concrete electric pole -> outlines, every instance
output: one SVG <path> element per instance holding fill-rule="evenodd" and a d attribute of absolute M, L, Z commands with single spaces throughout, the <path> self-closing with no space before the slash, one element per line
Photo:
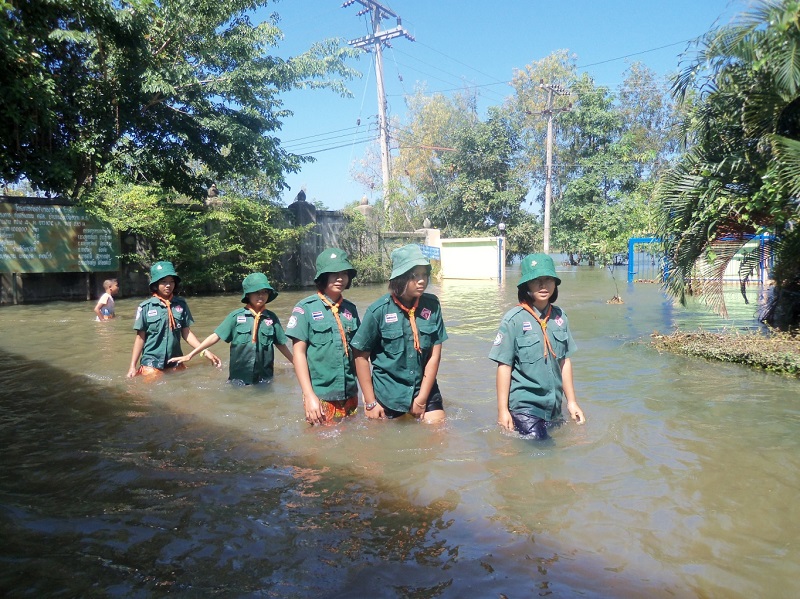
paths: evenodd
<path fill-rule="evenodd" d="M 346 8 L 357 2 L 364 7 L 356 14 L 360 16 L 369 13 L 372 30 L 371 34 L 349 41 L 349 45 L 368 51 L 373 51 L 375 55 L 375 70 L 376 74 L 379 117 L 379 128 L 380 140 L 384 206 L 388 217 L 390 212 L 387 195 L 390 181 L 390 167 L 389 138 L 383 77 L 382 48 L 390 39 L 402 36 L 414 42 L 414 39 L 402 26 L 400 17 L 392 11 L 373 0 L 346 0 L 341 7 Z M 381 21 L 390 17 L 396 18 L 396 25 L 393 29 L 380 30 Z"/>
<path fill-rule="evenodd" d="M 553 135 L 553 115 L 571 110 L 571 104 L 565 108 L 553 109 L 553 100 L 555 95 L 567 95 L 568 91 L 558 84 L 546 84 L 540 80 L 540 88 L 548 90 L 548 96 L 547 107 L 541 114 L 546 115 L 548 120 L 547 127 L 546 152 L 546 173 L 544 215 L 543 248 L 543 253 L 549 253 L 550 249 L 550 216 L 552 197 L 552 157 Z"/>

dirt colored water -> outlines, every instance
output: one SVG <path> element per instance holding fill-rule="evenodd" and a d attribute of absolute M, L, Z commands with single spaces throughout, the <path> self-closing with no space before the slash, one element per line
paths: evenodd
<path fill-rule="evenodd" d="M 584 426 L 569 424 L 555 431 L 550 442 L 531 442 L 500 431 L 495 423 L 494 366 L 486 357 L 502 313 L 517 301 L 512 285 L 445 281 L 430 288 L 440 296 L 450 339 L 444 345 L 440 381 L 448 417 L 445 426 L 427 426 L 411 421 L 367 422 L 361 415 L 335 426 L 310 428 L 304 421 L 299 389 L 290 367 L 279 354 L 272 384 L 245 388 L 225 384 L 226 375 L 196 357 L 186 370 L 151 384 L 125 378 L 133 339 L 132 324 L 137 299 L 118 300 L 116 321 L 96 324 L 90 303 L 57 303 L 0 308 L 0 473 L 1 589 L 6 596 L 48 596 L 401 597 L 518 597 L 537 595 L 604 597 L 795 597 L 799 592 L 800 389 L 798 381 L 741 367 L 658 353 L 647 346 L 649 333 L 681 327 L 753 326 L 752 309 L 731 296 L 734 320 L 722 322 L 701 307 L 677 308 L 654 285 L 619 286 L 624 305 L 605 303 L 618 291 L 607 269 L 564 269 L 559 304 L 568 314 L 579 349 L 573 358 L 578 396 L 589 422 Z M 206 336 L 239 301 L 238 294 L 189 299 L 198 337 Z M 270 306 L 285 323 L 295 302 L 309 292 L 284 292 Z M 363 310 L 384 291 L 379 286 L 351 289 L 347 296 Z M 214 348 L 227 363 L 228 349 L 221 343 Z"/>

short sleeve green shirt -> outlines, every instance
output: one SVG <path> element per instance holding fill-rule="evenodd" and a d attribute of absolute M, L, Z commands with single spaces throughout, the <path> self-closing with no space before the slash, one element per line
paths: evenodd
<path fill-rule="evenodd" d="M 395 304 L 390 294 L 386 294 L 368 308 L 358 330 L 351 343 L 352 348 L 370 353 L 372 365 L 372 380 L 376 397 L 385 407 L 401 412 L 410 412 L 412 399 L 418 394 L 425 368 L 429 360 L 434 346 L 442 343 L 448 338 L 442 317 L 440 303 L 435 295 L 424 293 L 420 299 L 415 320 L 418 329 L 421 352 L 415 351 L 412 331 L 408 315 Z"/>
<path fill-rule="evenodd" d="M 305 298 L 296 305 L 287 323 L 286 332 L 289 337 L 307 343 L 306 354 L 312 386 L 315 394 L 324 401 L 339 401 L 358 396 L 358 390 L 352 352 L 349 348 L 346 356 L 340 332 L 331 308 L 316 294 Z M 348 343 L 361 325 L 356 305 L 343 298 L 339 308 L 339 316 Z"/>
<path fill-rule="evenodd" d="M 183 298 L 174 295 L 170 303 L 176 328 L 170 329 L 169 318 L 166 306 L 159 298 L 154 296 L 140 303 L 137 309 L 133 330 L 145 332 L 145 339 L 140 362 L 141 366 L 147 366 L 163 370 L 169 359 L 183 355 L 180 342 L 182 329 L 190 327 L 194 322 L 187 304 Z"/>
<path fill-rule="evenodd" d="M 248 308 L 240 308 L 230 313 L 214 331 L 222 340 L 231 344 L 230 353 L 229 380 L 252 384 L 270 380 L 274 373 L 274 345 L 286 345 L 287 338 L 277 316 L 266 308 L 261 314 L 255 343 L 252 339 L 254 316 Z"/>
<path fill-rule="evenodd" d="M 566 316 L 561 309 L 553 305 L 551 315 L 547 323 L 547 334 L 556 356 L 549 355 L 545 357 L 545 348 L 543 332 L 538 322 L 522 307 L 516 306 L 505 314 L 489 355 L 490 360 L 512 367 L 509 400 L 509 411 L 533 415 L 548 421 L 560 420 L 561 416 L 563 389 L 561 361 L 571 355 L 576 349 Z"/>

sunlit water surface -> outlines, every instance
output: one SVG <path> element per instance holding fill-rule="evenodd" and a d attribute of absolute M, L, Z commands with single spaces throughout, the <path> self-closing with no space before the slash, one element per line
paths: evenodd
<path fill-rule="evenodd" d="M 624 271 L 563 269 L 559 303 L 568 314 L 579 349 L 573 358 L 577 391 L 589 423 L 564 425 L 547 442 L 532 442 L 500 431 L 495 423 L 494 364 L 486 358 L 502 313 L 516 302 L 516 271 L 509 272 L 510 285 L 446 281 L 429 289 L 441 297 L 448 333 L 439 378 L 449 419 L 440 427 L 409 421 L 367 422 L 362 415 L 333 426 L 312 428 L 305 424 L 298 386 L 289 365 L 277 354 L 275 379 L 270 385 L 236 387 L 226 384 L 228 348 L 222 342 L 214 348 L 226 362 L 221 372 L 197 357 L 186 370 L 153 383 L 125 379 L 134 334 L 131 329 L 137 299 L 117 301 L 118 320 L 94 323 L 91 303 L 55 303 L 0 308 L 1 570 L 0 591 L 9 596 L 65 596 L 388 597 L 527 597 L 535 595 L 602 597 L 796 597 L 800 591 L 800 507 L 799 381 L 738 366 L 657 353 L 646 344 L 651 332 L 685 328 L 753 327 L 754 306 L 729 293 L 732 320 L 722 321 L 701 307 L 677 308 L 653 284 L 624 285 Z M 238 294 L 188 299 L 202 339 L 240 302 Z M 284 321 L 305 292 L 284 292 L 270 306 Z M 367 287 L 347 292 L 362 312 L 384 287 Z M 608 305 L 618 286 L 625 304 Z"/>

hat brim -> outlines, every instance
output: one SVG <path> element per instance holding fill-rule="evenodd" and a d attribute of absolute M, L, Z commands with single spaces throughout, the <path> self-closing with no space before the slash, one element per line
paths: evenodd
<path fill-rule="evenodd" d="M 351 280 L 357 276 L 357 271 L 349 261 L 342 260 L 329 263 L 317 271 L 314 280 L 317 281 L 323 274 L 335 273 L 347 271 Z"/>
<path fill-rule="evenodd" d="M 560 286 L 562 280 L 553 273 L 549 271 L 545 272 L 537 272 L 535 271 L 526 277 L 522 277 L 518 282 L 517 287 L 520 287 L 526 284 L 530 281 L 538 278 L 547 276 L 552 278 L 556 281 L 556 286 Z"/>
<path fill-rule="evenodd" d="M 165 274 L 158 279 L 150 283 L 149 287 L 151 291 L 154 291 L 154 288 L 157 287 L 159 282 L 165 278 L 169 276 L 173 277 L 175 281 L 175 289 L 180 285 L 181 279 L 177 274 Z"/>
<path fill-rule="evenodd" d="M 426 266 L 430 268 L 431 266 L 430 262 L 424 258 L 416 258 L 404 262 L 393 269 L 390 276 L 390 281 L 401 276 L 418 266 Z"/>
<path fill-rule="evenodd" d="M 280 293 L 270 287 L 262 287 L 262 288 L 250 291 L 243 291 L 241 302 L 244 303 L 248 303 L 247 296 L 248 294 L 256 292 L 266 288 L 269 292 L 269 296 L 266 303 L 269 303 L 276 299 L 279 294 Z"/>

